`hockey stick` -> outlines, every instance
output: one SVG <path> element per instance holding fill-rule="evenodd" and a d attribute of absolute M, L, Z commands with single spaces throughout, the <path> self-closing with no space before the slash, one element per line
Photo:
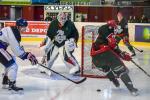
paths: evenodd
<path fill-rule="evenodd" d="M 130 44 L 133 48 L 140 52 L 143 52 L 143 50 L 141 50 Z M 122 39 L 120 36 L 117 36 L 117 38 Z"/>
<path fill-rule="evenodd" d="M 133 63 L 141 70 L 149 77 L 150 77 L 150 75 L 143 69 L 138 65 L 135 61 L 131 60 L 132 64 Z"/>
<path fill-rule="evenodd" d="M 39 63 L 37 64 L 40 65 L 40 66 L 45 68 L 57 74 L 70 81 L 76 84 L 79 84 L 85 81 L 86 79 L 86 77 L 85 77 L 82 79 L 78 81 L 75 81 L 59 73 L 43 65 Z"/>
<path fill-rule="evenodd" d="M 136 49 L 137 51 L 142 52 L 144 51 L 137 48 L 132 45 L 132 47 Z"/>

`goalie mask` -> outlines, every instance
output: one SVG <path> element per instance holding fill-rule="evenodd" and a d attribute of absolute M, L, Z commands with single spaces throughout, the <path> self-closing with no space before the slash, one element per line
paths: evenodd
<path fill-rule="evenodd" d="M 57 18 L 60 24 L 63 26 L 67 20 L 67 14 L 63 12 L 60 12 L 57 16 Z"/>

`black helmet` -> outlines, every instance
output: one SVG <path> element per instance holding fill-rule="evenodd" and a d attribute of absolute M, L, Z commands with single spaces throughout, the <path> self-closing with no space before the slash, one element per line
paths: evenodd
<path fill-rule="evenodd" d="M 16 26 L 23 26 L 27 27 L 28 25 L 28 24 L 27 20 L 21 18 L 17 20 L 16 21 Z"/>

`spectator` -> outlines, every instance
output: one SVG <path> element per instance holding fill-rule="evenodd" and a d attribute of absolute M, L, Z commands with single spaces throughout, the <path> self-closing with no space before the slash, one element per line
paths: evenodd
<path fill-rule="evenodd" d="M 45 21 L 52 21 L 53 20 L 47 12 L 46 16 Z"/>
<path fill-rule="evenodd" d="M 128 23 L 132 23 L 133 22 L 133 18 L 134 17 L 130 16 L 128 22 Z"/>
<path fill-rule="evenodd" d="M 148 23 L 148 18 L 143 14 L 140 20 L 141 23 Z"/>
<path fill-rule="evenodd" d="M 137 18 L 135 17 L 137 16 L 133 16 L 133 22 L 131 23 L 138 23 L 139 22 Z"/>

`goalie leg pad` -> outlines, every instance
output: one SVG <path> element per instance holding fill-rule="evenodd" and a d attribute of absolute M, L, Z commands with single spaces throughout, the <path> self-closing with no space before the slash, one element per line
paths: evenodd
<path fill-rule="evenodd" d="M 48 54 L 47 55 L 47 65 L 50 69 L 51 68 L 54 62 L 57 58 L 59 54 L 59 48 L 57 46 L 53 46 L 50 50 Z"/>
<path fill-rule="evenodd" d="M 67 50 L 63 48 L 63 52 L 61 52 L 62 50 L 58 53 L 62 56 L 61 57 L 63 60 L 66 66 L 70 69 L 69 74 L 77 74 L 75 73 L 80 72 L 80 67 L 78 63 L 78 62 L 73 55 L 72 56 L 73 51 L 68 51 L 70 52 L 66 51 Z"/>
<path fill-rule="evenodd" d="M 51 68 L 54 62 L 57 58 L 59 54 L 58 51 L 58 47 L 57 46 L 53 46 L 50 50 L 47 55 L 47 61 L 46 62 L 48 63 L 45 65 L 49 68 Z M 45 73 L 49 75 L 51 75 L 51 71 L 44 68 L 39 67 L 39 71 L 40 69 L 41 73 Z M 46 59 L 46 58 L 45 57 L 45 59 Z"/>

